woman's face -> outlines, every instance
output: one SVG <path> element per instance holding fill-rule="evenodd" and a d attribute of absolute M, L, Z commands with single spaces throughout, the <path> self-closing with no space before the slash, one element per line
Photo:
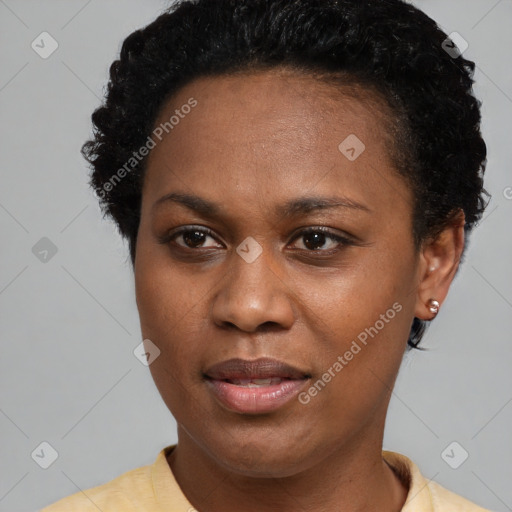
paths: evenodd
<path fill-rule="evenodd" d="M 224 467 L 248 475 L 286 476 L 310 467 L 341 449 L 356 452 L 359 446 L 379 447 L 389 398 L 415 314 L 418 281 L 424 269 L 412 243 L 412 193 L 395 171 L 389 156 L 389 137 L 375 102 L 360 101 L 310 77 L 269 71 L 242 76 L 202 78 L 184 87 L 162 110 L 154 127 L 167 122 L 148 158 L 135 260 L 136 295 L 143 337 L 150 340 L 161 352 L 149 366 L 158 389 L 179 425 L 180 444 L 196 448 Z"/>

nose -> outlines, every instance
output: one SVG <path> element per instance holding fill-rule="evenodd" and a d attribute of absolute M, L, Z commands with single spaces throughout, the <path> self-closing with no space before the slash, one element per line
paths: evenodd
<path fill-rule="evenodd" d="M 289 329 L 293 324 L 295 316 L 293 305 L 293 291 L 280 272 L 276 271 L 277 266 L 272 264 L 270 253 L 264 250 L 257 259 L 249 263 L 235 252 L 232 256 L 232 261 L 230 269 L 221 283 L 221 287 L 215 296 L 212 313 L 214 321 L 218 326 L 224 328 L 235 327 L 243 331 L 252 333 L 258 330 L 273 328 Z"/>

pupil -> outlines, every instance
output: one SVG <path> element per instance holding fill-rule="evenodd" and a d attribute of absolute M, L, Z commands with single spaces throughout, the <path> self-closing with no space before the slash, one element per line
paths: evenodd
<path fill-rule="evenodd" d="M 188 245 L 200 244 L 205 241 L 201 238 L 205 236 L 205 234 L 199 231 L 189 231 L 191 232 L 186 232 L 183 236 L 184 240 L 187 245 Z"/>
<path fill-rule="evenodd" d="M 309 249 L 310 249 L 314 250 L 315 249 L 309 246 L 318 244 L 321 246 L 323 246 L 325 242 L 325 235 L 322 233 L 310 233 L 304 236 L 305 246 Z M 316 240 L 314 240 L 312 244 L 310 244 L 306 241 L 313 239 L 311 238 L 316 238 Z"/>

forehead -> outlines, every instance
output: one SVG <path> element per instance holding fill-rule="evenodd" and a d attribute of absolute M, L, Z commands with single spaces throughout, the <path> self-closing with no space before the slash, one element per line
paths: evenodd
<path fill-rule="evenodd" d="M 163 106 L 154 126 L 162 126 L 174 115 L 175 123 L 151 151 L 146 167 L 145 190 L 152 195 L 177 185 L 182 189 L 226 191 L 235 187 L 239 194 L 256 189 L 271 193 L 289 188 L 292 184 L 302 189 L 311 187 L 322 179 L 326 187 L 333 187 L 341 177 L 345 188 L 362 187 L 375 180 L 375 171 L 383 178 L 385 173 L 394 172 L 390 155 L 391 140 L 386 125 L 386 105 L 370 91 L 357 88 L 349 84 L 337 86 L 300 73 L 280 70 L 271 70 L 230 76 L 202 77 L 186 85 Z M 182 107 L 192 100 L 198 103 L 192 110 Z"/>
<path fill-rule="evenodd" d="M 246 133 L 254 135 L 259 131 L 262 136 L 289 132 L 291 126 L 302 129 L 294 135 L 313 140 L 321 129 L 335 130 L 334 124 L 348 128 L 359 133 L 377 131 L 381 139 L 387 137 L 387 130 L 383 129 L 391 113 L 387 105 L 375 91 L 353 83 L 353 79 L 320 78 L 285 68 L 274 69 L 198 78 L 183 87 L 161 107 L 155 126 L 165 123 L 173 113 L 179 111 L 193 96 L 199 104 L 187 122 L 195 128 L 211 130 L 211 122 L 223 123 L 222 129 L 243 125 Z M 182 131 L 176 125 L 172 131 L 174 136 L 179 138 Z M 227 130 L 222 135 L 228 135 Z M 234 130 L 231 135 L 236 136 Z M 326 133 L 320 135 L 325 138 Z"/>

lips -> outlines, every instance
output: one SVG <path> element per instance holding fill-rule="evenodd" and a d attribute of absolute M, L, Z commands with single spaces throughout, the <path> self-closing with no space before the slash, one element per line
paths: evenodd
<path fill-rule="evenodd" d="M 231 411 L 246 414 L 259 414 L 271 412 L 283 406 L 297 395 L 311 376 L 306 372 L 278 360 L 267 358 L 261 358 L 253 361 L 240 359 L 231 359 L 217 364 L 209 368 L 204 374 L 205 381 L 214 396 L 221 405 Z"/>
<path fill-rule="evenodd" d="M 308 376 L 307 373 L 276 359 L 263 357 L 252 361 L 244 359 L 230 359 L 214 365 L 205 372 L 206 376 L 216 380 L 253 379 L 270 379 L 274 378 L 287 379 L 302 379 Z"/>

